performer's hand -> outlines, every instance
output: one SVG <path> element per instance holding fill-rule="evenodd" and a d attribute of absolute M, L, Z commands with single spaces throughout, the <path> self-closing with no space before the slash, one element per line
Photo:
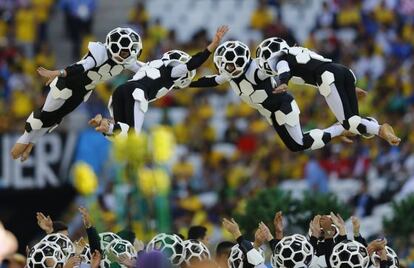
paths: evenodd
<path fill-rule="evenodd" d="M 90 228 L 92 225 L 90 217 L 90 215 L 87 209 L 83 207 L 79 207 L 78 209 L 81 214 L 84 225 L 86 229 Z"/>
<path fill-rule="evenodd" d="M 273 222 L 275 230 L 275 236 L 277 240 L 281 240 L 283 237 L 283 216 L 281 211 L 278 211 L 275 215 Z"/>
<path fill-rule="evenodd" d="M 223 220 L 223 226 L 227 231 L 233 235 L 234 239 L 240 238 L 241 234 L 239 227 L 237 223 L 234 219 L 231 219 L 231 221 L 225 218 Z"/>
<path fill-rule="evenodd" d="M 99 126 L 100 125 L 103 118 L 101 114 L 97 114 L 95 117 L 88 121 L 88 124 L 93 127 L 95 128 Z"/>
<path fill-rule="evenodd" d="M 91 261 L 91 268 L 99 268 L 101 260 L 102 260 L 102 256 L 100 252 L 97 250 L 95 250 L 93 254 L 92 252 Z"/>
<path fill-rule="evenodd" d="M 321 235 L 321 230 L 320 221 L 321 217 L 320 215 L 316 215 L 312 220 L 310 223 L 310 225 L 311 235 L 317 238 L 319 238 Z"/>
<path fill-rule="evenodd" d="M 282 84 L 277 87 L 278 88 L 273 89 L 273 94 L 278 94 L 286 92 L 288 89 L 288 88 L 287 84 Z"/>
<path fill-rule="evenodd" d="M 255 233 L 254 247 L 257 249 L 258 248 L 264 244 L 264 243 L 267 239 L 266 234 L 264 230 L 260 228 L 258 228 Z"/>
<path fill-rule="evenodd" d="M 358 87 L 356 87 L 356 93 L 358 98 L 364 98 L 368 93 L 368 92 Z"/>
<path fill-rule="evenodd" d="M 48 79 L 46 83 L 46 85 L 49 85 L 55 78 L 59 76 L 59 71 L 57 70 L 49 70 L 43 67 L 39 67 L 37 70 L 37 71 L 39 75 Z"/>
<path fill-rule="evenodd" d="M 340 214 L 336 214 L 336 216 L 332 211 L 330 214 L 333 224 L 339 229 L 339 233 L 341 236 L 346 235 L 346 228 L 345 223 Z"/>
<path fill-rule="evenodd" d="M 269 229 L 263 222 L 260 222 L 259 224 L 259 228 L 265 236 L 265 237 L 267 241 L 271 241 L 274 238 Z"/>
<path fill-rule="evenodd" d="M 37 212 L 36 215 L 38 225 L 42 230 L 46 232 L 46 234 L 51 234 L 53 231 L 53 224 L 52 220 L 49 215 L 46 217 L 43 213 L 39 212 Z"/>
<path fill-rule="evenodd" d="M 353 231 L 354 237 L 356 237 L 360 235 L 360 221 L 358 217 L 354 216 L 351 217 L 353 227 Z"/>
<path fill-rule="evenodd" d="M 228 32 L 229 28 L 227 25 L 223 25 L 218 28 L 214 37 L 213 38 L 212 42 L 208 45 L 207 49 L 211 52 L 215 52 L 213 51 L 217 48 L 221 41 L 224 35 Z"/>

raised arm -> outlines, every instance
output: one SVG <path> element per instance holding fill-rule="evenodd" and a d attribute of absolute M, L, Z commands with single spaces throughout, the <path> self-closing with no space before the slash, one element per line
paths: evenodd
<path fill-rule="evenodd" d="M 102 250 L 100 247 L 100 238 L 97 231 L 93 226 L 91 222 L 90 216 L 88 210 L 85 208 L 81 207 L 80 206 L 79 211 L 81 214 L 85 229 L 86 229 L 87 234 L 89 242 L 91 252 L 93 252 L 97 251 L 102 254 Z"/>
<path fill-rule="evenodd" d="M 220 75 L 214 75 L 202 77 L 195 81 L 191 82 L 190 87 L 215 87 L 219 85 L 223 84 L 231 80 L 223 74 Z"/>
<path fill-rule="evenodd" d="M 175 78 L 180 77 L 187 73 L 189 71 L 194 70 L 201 66 L 209 57 L 212 52 L 217 48 L 221 41 L 223 37 L 227 32 L 229 28 L 227 27 L 229 26 L 222 26 L 220 27 L 219 27 L 212 41 L 207 47 L 205 50 L 194 55 L 192 57 L 186 64 L 180 64 L 174 67 L 171 72 L 171 76 Z"/>
<path fill-rule="evenodd" d="M 367 247 L 368 244 L 367 243 L 365 239 L 360 233 L 360 222 L 358 217 L 354 216 L 351 217 L 353 228 L 353 232 L 354 240 L 355 240 L 360 243 Z"/>
<path fill-rule="evenodd" d="M 223 219 L 223 226 L 227 231 L 231 233 L 236 240 L 239 245 L 239 246 L 242 251 L 246 256 L 248 264 L 257 265 L 264 262 L 264 258 L 263 258 L 258 250 L 254 248 L 254 247 L 251 242 L 244 238 L 240 231 L 238 224 L 236 223 L 234 219 L 229 220 L 227 219 Z"/>
<path fill-rule="evenodd" d="M 43 67 L 38 67 L 37 71 L 39 75 L 48 79 L 45 85 L 49 85 L 56 77 L 69 77 L 78 75 L 97 66 L 102 63 L 107 59 L 107 54 L 105 46 L 103 44 L 95 42 L 91 42 L 88 46 L 88 54 L 81 60 L 63 69 L 57 70 L 49 70 Z"/>

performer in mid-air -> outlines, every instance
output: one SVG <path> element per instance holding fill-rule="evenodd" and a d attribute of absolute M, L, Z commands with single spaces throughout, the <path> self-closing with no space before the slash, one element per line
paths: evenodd
<path fill-rule="evenodd" d="M 297 46 L 291 47 L 282 39 L 274 37 L 265 40 L 257 47 L 256 54 L 260 68 L 270 76 L 277 76 L 279 81 L 278 87 L 275 90 L 276 93 L 280 91 L 286 91 L 290 80 L 295 83 L 303 84 L 307 84 L 318 88 L 320 93 L 325 99 L 329 107 L 334 114 L 339 123 L 347 130 L 356 135 L 362 135 L 366 137 L 379 136 L 385 140 L 391 145 L 395 146 L 399 145 L 401 139 L 395 135 L 393 129 L 389 124 L 385 123 L 381 125 L 373 117 L 360 117 L 358 107 L 357 91 L 361 92 L 361 89 L 356 87 L 356 78 L 353 72 L 348 68 L 340 64 L 334 63 L 330 60 L 306 48 Z"/>
<path fill-rule="evenodd" d="M 303 133 L 300 122 L 300 111 L 298 106 L 292 95 L 285 92 L 280 92 L 277 94 L 273 94 L 273 90 L 277 87 L 277 82 L 274 78 L 269 76 L 258 67 L 257 60 L 251 58 L 249 48 L 243 43 L 239 41 L 227 41 L 217 48 L 214 55 L 214 62 L 219 72 L 217 75 L 203 77 L 198 80 L 191 83 L 189 87 L 214 87 L 224 83 L 229 82 L 234 92 L 245 102 L 260 112 L 274 128 L 286 146 L 292 151 L 296 152 L 311 149 L 318 149 L 323 147 L 335 137 L 341 137 L 346 134 L 344 129 L 339 123 L 325 129 L 313 129 L 308 132 Z"/>
<path fill-rule="evenodd" d="M 221 40 L 228 30 L 228 26 L 221 26 L 218 29 L 212 41 L 204 51 L 198 53 L 191 57 L 186 53 L 182 51 L 176 50 L 166 52 L 161 59 L 151 61 L 142 66 L 130 81 L 118 87 L 114 92 L 110 99 L 108 107 L 113 120 L 106 119 L 99 114 L 88 122 L 97 130 L 107 136 L 122 135 L 127 135 L 129 131 L 140 132 L 144 121 L 145 114 L 148 109 L 148 104 L 164 96 L 174 88 L 186 88 L 191 82 L 195 75 L 195 70 L 205 62 L 216 48 L 220 44 Z"/>
<path fill-rule="evenodd" d="M 65 116 L 71 112 L 83 102 L 86 102 L 92 93 L 97 83 L 108 80 L 127 69 L 135 73 L 139 70 L 141 63 L 137 61 L 142 49 L 142 44 L 140 36 L 130 28 L 116 28 L 108 33 L 105 44 L 98 42 L 90 42 L 88 46 L 88 53 L 82 60 L 63 69 L 59 70 L 48 70 L 42 67 L 37 70 L 40 75 L 48 79 L 47 84 L 50 90 L 43 106 L 39 109 L 31 113 L 26 122 L 24 134 L 18 140 L 11 150 L 11 154 L 14 159 L 20 158 L 22 162 L 27 159 L 35 143 L 40 137 L 56 128 Z"/>

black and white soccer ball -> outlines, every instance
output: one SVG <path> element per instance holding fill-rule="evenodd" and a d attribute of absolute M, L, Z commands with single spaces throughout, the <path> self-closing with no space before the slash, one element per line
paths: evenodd
<path fill-rule="evenodd" d="M 243 267 L 243 263 L 246 259 L 245 255 L 243 253 L 238 244 L 235 244 L 231 249 L 230 254 L 228 260 L 228 266 L 231 268 L 241 268 Z"/>
<path fill-rule="evenodd" d="M 332 267 L 347 268 L 364 268 L 368 267 L 369 263 L 369 257 L 368 252 L 365 246 L 358 242 L 357 241 L 345 240 L 335 246 L 333 250 L 332 254 L 330 258 L 330 263 Z"/>
<path fill-rule="evenodd" d="M 99 233 L 100 239 L 100 246 L 103 251 L 106 251 L 107 247 L 112 241 L 117 240 L 122 240 L 122 238 L 116 234 L 111 232 L 102 232 L 104 233 Z"/>
<path fill-rule="evenodd" d="M 192 239 L 190 240 L 186 240 L 184 241 L 185 253 L 185 260 L 186 264 L 190 264 L 193 260 L 200 261 L 207 260 L 211 257 L 209 249 L 201 242 L 197 240 Z"/>
<path fill-rule="evenodd" d="M 62 268 L 66 260 L 66 258 L 62 250 L 56 243 L 44 241 L 41 241 L 32 247 L 28 255 L 27 262 L 27 268 Z"/>
<path fill-rule="evenodd" d="M 174 66 L 180 64 L 184 64 L 188 62 L 191 58 L 192 57 L 188 54 L 182 51 L 178 50 L 171 50 L 169 51 L 164 53 L 162 57 L 162 61 L 166 61 L 170 62 L 167 64 Z M 193 70 L 189 71 L 183 76 L 179 78 L 174 81 L 174 86 L 178 88 L 185 88 L 189 86 L 192 80 L 196 74 L 196 70 Z"/>
<path fill-rule="evenodd" d="M 386 246 L 387 258 L 387 267 L 392 268 L 399 268 L 399 259 L 397 255 L 393 249 L 388 246 Z M 371 261 L 374 267 L 380 267 L 380 256 L 375 252 L 374 252 L 371 257 Z"/>
<path fill-rule="evenodd" d="M 301 267 L 309 267 L 312 262 L 313 256 L 313 248 L 304 235 L 296 234 L 290 236 L 284 237 L 277 245 L 272 255 L 271 259 L 271 263 L 272 267 L 298 268 Z"/>
<path fill-rule="evenodd" d="M 82 264 L 83 263 L 90 264 L 91 260 L 91 252 L 90 247 L 89 245 L 85 245 L 80 254 Z"/>
<path fill-rule="evenodd" d="M 112 263 L 106 254 L 104 254 L 101 260 L 100 265 L 101 268 L 109 268 L 111 267 L 111 263 Z"/>
<path fill-rule="evenodd" d="M 289 47 L 289 46 L 286 42 L 286 41 L 280 38 L 275 37 L 271 37 L 262 41 L 258 46 L 256 50 L 256 57 L 258 60 L 258 64 L 260 69 L 268 75 L 271 76 L 276 76 L 277 72 L 271 68 L 268 62 L 269 58 L 276 57 L 282 54 L 284 49 L 290 48 Z"/>
<path fill-rule="evenodd" d="M 160 233 L 153 238 L 148 244 L 146 250 L 148 252 L 156 250 L 161 252 L 163 254 L 168 258 L 172 265 L 178 266 L 184 261 L 185 257 L 184 241 L 176 234 L 172 234 Z"/>
<path fill-rule="evenodd" d="M 121 240 L 115 239 L 108 245 L 106 253 L 107 255 L 116 257 L 118 260 L 121 256 L 125 256 L 129 259 L 136 259 L 137 256 L 137 252 L 133 245 L 130 242 L 126 240 Z M 122 265 L 120 265 L 121 267 L 126 268 L 126 266 Z"/>
<path fill-rule="evenodd" d="M 107 34 L 106 39 L 106 46 L 111 56 L 112 60 L 119 64 L 125 64 L 129 62 L 137 59 L 141 53 L 142 49 L 142 42 L 140 37 L 135 31 L 130 28 L 123 28 L 119 27 L 112 30 Z"/>
<path fill-rule="evenodd" d="M 60 233 L 53 233 L 44 237 L 41 241 L 44 241 L 54 243 L 60 247 L 66 258 L 71 257 L 74 253 L 75 255 L 75 247 L 73 243 L 70 239 L 70 238 Z"/>
<path fill-rule="evenodd" d="M 243 43 L 239 41 L 227 41 L 222 44 L 215 50 L 214 57 L 214 62 L 216 66 L 220 73 L 224 73 L 232 78 L 236 78 L 242 75 L 247 67 L 251 59 L 249 47 Z"/>
<path fill-rule="evenodd" d="M 244 263 L 247 262 L 246 256 L 240 248 L 238 243 L 231 248 L 230 254 L 228 260 L 228 266 L 231 268 L 243 268 Z M 265 253 L 263 249 L 259 247 L 258 249 L 257 249 L 264 259 L 265 259 Z"/>

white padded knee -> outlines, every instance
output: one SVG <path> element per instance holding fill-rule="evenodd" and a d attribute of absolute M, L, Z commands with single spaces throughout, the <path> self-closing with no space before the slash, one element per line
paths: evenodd
<path fill-rule="evenodd" d="M 291 107 L 291 111 L 287 114 L 279 110 L 275 112 L 275 114 L 276 120 L 279 125 L 283 125 L 286 124 L 293 127 L 294 126 L 298 124 L 299 124 L 299 119 L 300 111 L 298 106 L 295 100 L 294 100 L 290 103 Z"/>

